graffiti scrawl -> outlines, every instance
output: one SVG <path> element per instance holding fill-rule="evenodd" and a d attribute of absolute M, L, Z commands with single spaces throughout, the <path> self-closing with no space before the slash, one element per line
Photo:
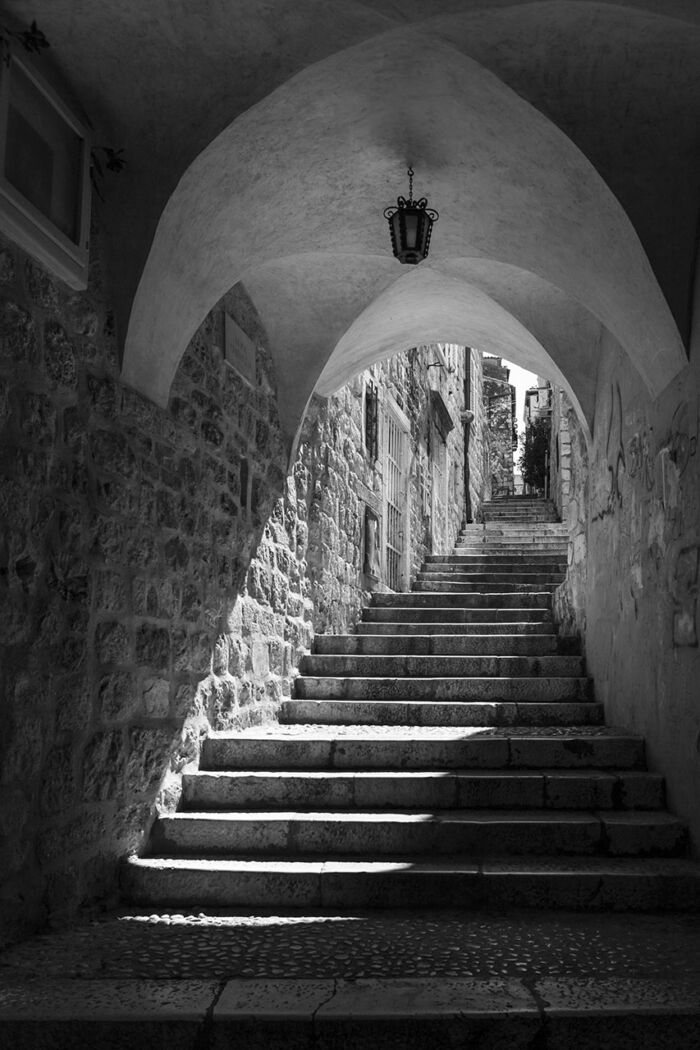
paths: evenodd
<path fill-rule="evenodd" d="M 622 400 L 619 382 L 611 386 L 611 402 L 606 441 L 606 452 L 607 468 L 609 476 L 607 491 L 601 507 L 592 517 L 592 521 L 597 521 L 613 515 L 622 504 L 621 474 L 626 468 L 625 452 L 622 434 Z"/>

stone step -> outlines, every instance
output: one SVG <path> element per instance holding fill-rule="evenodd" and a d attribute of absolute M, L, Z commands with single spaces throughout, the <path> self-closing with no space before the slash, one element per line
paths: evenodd
<path fill-rule="evenodd" d="M 350 700 L 286 700 L 280 704 L 279 719 L 282 724 L 445 726 L 558 726 L 591 724 L 598 725 L 603 723 L 603 705 L 591 701 L 544 703 L 533 702 L 519 703 L 458 702 Z"/>
<path fill-rule="evenodd" d="M 488 531 L 494 528 L 509 528 L 526 530 L 531 533 L 552 534 L 568 535 L 568 527 L 566 523 L 557 521 L 545 522 L 532 522 L 513 520 L 507 514 L 497 521 L 475 522 L 464 526 L 461 530 L 460 535 L 469 535 L 483 531 Z"/>
<path fill-rule="evenodd" d="M 456 540 L 455 546 L 459 546 L 489 542 L 507 542 L 525 547 L 531 547 L 538 544 L 551 545 L 568 545 L 569 541 L 568 531 L 559 527 L 543 526 L 535 529 L 524 525 L 510 525 L 504 524 L 479 526 L 459 534 Z"/>
<path fill-rule="evenodd" d="M 427 622 L 423 619 L 416 622 L 408 622 L 405 618 L 393 620 L 388 617 L 384 622 L 375 622 L 361 621 L 356 625 L 357 636 L 380 635 L 398 635 L 404 637 L 417 635 L 448 636 L 462 635 L 481 636 L 488 638 L 503 635 L 510 637 L 556 635 L 556 630 L 552 621 L 534 620 L 530 622 L 515 622 L 511 621 L 462 623 L 456 622 Z M 389 615 L 392 610 L 382 610 Z M 574 639 L 577 646 L 579 639 Z"/>
<path fill-rule="evenodd" d="M 411 606 L 401 606 L 400 601 L 366 607 L 362 612 L 363 624 L 374 622 L 388 622 L 451 624 L 459 623 L 477 625 L 487 623 L 502 623 L 510 626 L 514 623 L 531 624 L 539 631 L 541 624 L 553 624 L 551 608 L 541 606 L 530 608 L 519 606 L 482 608 L 468 605 L 456 606 L 425 606 L 421 603 Z M 398 599 L 402 595 L 390 595 Z"/>
<path fill-rule="evenodd" d="M 548 589 L 538 591 L 518 591 L 513 593 L 481 592 L 473 594 L 465 593 L 454 593 L 435 591 L 427 592 L 374 592 L 372 598 L 374 608 L 391 607 L 413 608 L 417 607 L 464 608 L 477 608 L 481 610 L 496 608 L 533 608 L 550 609 L 551 593 Z"/>
<path fill-rule="evenodd" d="M 534 544 L 529 547 L 525 547 L 521 544 L 503 542 L 493 543 L 465 543 L 458 547 L 453 547 L 449 554 L 437 553 L 431 556 L 440 560 L 444 558 L 490 558 L 494 556 L 500 558 L 533 560 L 537 558 L 553 558 L 557 560 L 568 562 L 569 554 L 569 544 Z"/>
<path fill-rule="evenodd" d="M 459 535 L 455 543 L 455 548 L 479 544 L 501 543 L 505 542 L 517 546 L 536 549 L 540 544 L 546 547 L 568 547 L 569 541 L 568 533 L 560 531 L 543 532 L 541 529 L 531 530 L 524 526 L 493 525 Z"/>
<path fill-rule="evenodd" d="M 506 769 L 495 772 L 489 770 L 427 771 L 374 770 L 370 771 L 201 771 L 183 774 L 183 810 L 283 807 L 305 807 L 328 806 L 332 808 L 373 807 L 427 807 L 432 809 L 469 808 L 524 809 L 656 810 L 664 807 L 664 779 L 658 774 L 617 770 L 606 772 L 591 770 L 573 772 L 551 769 L 536 772 Z"/>
<path fill-rule="evenodd" d="M 532 634 L 427 634 L 399 634 L 367 635 L 315 635 L 313 649 L 315 654 L 374 655 L 396 654 L 417 656 L 422 655 L 516 655 L 535 656 L 559 654 L 564 655 L 578 655 L 580 648 L 579 638 L 572 636 L 558 636 L 554 633 Z"/>
<path fill-rule="evenodd" d="M 529 512 L 512 513 L 500 512 L 493 512 L 483 515 L 483 522 L 487 527 L 504 523 L 519 525 L 536 526 L 554 524 L 559 524 L 556 519 L 549 515 L 543 514 L 537 514 Z"/>
<path fill-rule="evenodd" d="M 615 811 L 587 812 L 528 810 L 453 809 L 441 812 L 404 810 L 385 811 L 325 810 L 315 812 L 283 811 L 181 812 L 157 818 L 151 830 L 149 856 L 262 854 L 279 857 L 289 853 L 337 855 L 433 854 L 492 855 L 589 855 L 629 857 L 638 856 L 682 856 L 687 846 L 687 829 L 683 823 L 664 811 Z"/>
<path fill-rule="evenodd" d="M 461 570 L 456 567 L 447 569 L 431 568 L 419 571 L 416 580 L 427 586 L 432 581 L 458 586 L 462 584 L 482 585 L 489 589 L 492 585 L 502 585 L 517 586 L 534 590 L 542 589 L 544 585 L 561 583 L 564 577 L 564 572 L 558 569 L 551 571 L 541 569 L 531 570 L 522 565 L 519 571 L 504 571 L 498 568 L 486 570 L 476 569 Z"/>
<path fill-rule="evenodd" d="M 550 702 L 590 700 L 590 680 L 585 677 L 463 677 L 410 677 L 398 679 L 394 676 L 382 677 L 378 675 L 361 677 L 342 677 L 300 675 L 294 681 L 295 697 L 301 699 L 393 700 L 468 701 Z"/>
<path fill-rule="evenodd" d="M 522 728 L 469 729 L 459 728 L 335 726 L 331 728 L 280 725 L 231 733 L 213 733 L 203 741 L 200 768 L 210 770 L 243 769 L 396 769 L 400 770 L 419 769 L 596 769 L 641 770 L 645 768 L 644 739 L 610 727 Z"/>
<path fill-rule="evenodd" d="M 314 654 L 302 657 L 299 665 L 302 677 L 317 677 L 328 676 L 336 679 L 341 677 L 422 678 L 434 678 L 438 679 L 483 677 L 494 678 L 501 677 L 529 679 L 536 678 L 581 678 L 585 675 L 583 658 L 579 656 L 561 655 L 528 656 L 516 655 L 370 655 Z M 400 682 L 399 691 L 404 686 Z"/>
<path fill-rule="evenodd" d="M 505 920 L 500 915 L 480 923 L 484 943 L 469 952 L 468 968 L 458 945 L 452 945 L 452 964 L 444 974 L 444 954 L 434 941 L 442 913 L 416 914 L 410 924 L 421 953 L 413 960 L 403 947 L 404 939 L 379 925 L 382 950 L 396 976 L 378 976 L 377 956 L 372 944 L 373 916 L 350 917 L 350 928 L 360 926 L 369 943 L 358 937 L 349 946 L 343 917 L 333 924 L 324 915 L 304 917 L 304 930 L 323 930 L 330 942 L 306 964 L 280 947 L 298 927 L 296 909 L 292 918 L 277 920 L 278 935 L 261 926 L 255 939 L 266 947 L 246 960 L 237 937 L 215 917 L 192 921 L 166 916 L 135 916 L 133 922 L 155 923 L 155 938 L 160 942 L 158 926 L 167 926 L 171 943 L 188 945 L 193 935 L 202 946 L 182 977 L 143 976 L 145 953 L 121 966 L 119 978 L 81 972 L 78 978 L 7 975 L 0 1005 L 0 1027 L 11 1050 L 140 1050 L 145 1046 L 178 1050 L 260 1050 L 323 1050 L 349 1048 L 432 1050 L 438 1047 L 571 1050 L 638 1047 L 649 1050 L 700 1046 L 700 995 L 697 982 L 677 959 L 669 973 L 659 967 L 643 978 L 620 967 L 593 978 L 576 953 L 585 956 L 592 915 L 575 916 L 578 928 L 572 955 L 556 943 L 567 962 L 567 972 L 550 976 L 551 948 L 535 924 L 540 914 L 534 909 L 534 948 L 527 944 L 527 972 L 514 966 L 514 954 L 495 953 L 492 930 Z M 627 948 L 627 959 L 636 960 L 628 944 L 639 939 L 639 922 L 626 917 L 628 925 L 621 936 L 601 922 L 604 957 Z M 256 977 L 230 977 L 231 942 L 236 942 L 235 960 L 252 963 Z M 656 925 L 648 949 L 653 960 L 656 945 L 668 943 Z M 281 978 L 279 966 L 266 964 L 266 956 L 290 961 Z M 510 921 L 519 941 L 525 917 L 517 915 Z M 427 948 L 419 929 L 426 929 L 433 943 Z M 421 972 L 436 976 L 405 976 Z"/>
<path fill-rule="evenodd" d="M 555 506 L 552 500 L 534 495 L 512 495 L 497 496 L 482 503 L 482 508 L 502 507 L 523 508 L 533 507 L 536 509 L 545 509 L 555 513 Z"/>
<path fill-rule="evenodd" d="M 564 574 L 560 574 L 559 578 L 551 582 L 530 582 L 520 583 L 507 580 L 500 582 L 474 582 L 468 578 L 461 582 L 450 577 L 442 581 L 433 579 L 423 580 L 419 577 L 413 585 L 413 593 L 439 593 L 487 595 L 508 594 L 506 595 L 541 593 L 546 592 L 550 594 L 563 582 Z"/>
<path fill-rule="evenodd" d="M 569 549 L 569 540 L 564 537 L 529 537 L 521 535 L 505 534 L 499 532 L 459 538 L 450 550 L 434 550 L 431 554 L 439 556 L 458 556 L 471 551 L 496 554 L 504 552 L 524 556 L 530 554 L 550 555 L 558 558 L 567 556 Z"/>
<path fill-rule="evenodd" d="M 428 555 L 420 572 L 507 572 L 531 571 L 544 572 L 546 573 L 566 571 L 567 561 L 565 554 L 556 559 L 544 552 L 532 554 L 524 553 L 519 559 L 507 554 L 479 554 L 466 556 L 450 555 Z"/>
<path fill-rule="evenodd" d="M 528 548 L 538 544 L 568 546 L 569 540 L 568 530 L 559 527 L 545 526 L 533 528 L 523 525 L 508 525 L 504 523 L 474 527 L 459 534 L 456 539 L 455 546 L 495 542 L 507 542 Z"/>
<path fill-rule="evenodd" d="M 283 860 L 267 858 L 130 858 L 123 869 L 122 886 L 126 898 L 143 905 L 172 906 L 178 908 L 303 908 L 475 908 L 513 906 L 586 911 L 677 911 L 680 901 L 686 911 L 700 911 L 700 867 L 685 859 L 649 859 L 644 861 L 602 857 L 523 857 L 518 859 L 445 857 L 419 860 L 414 857 L 317 860 L 290 857 Z"/>
<path fill-rule="evenodd" d="M 517 520 L 522 519 L 537 522 L 544 521 L 558 523 L 558 516 L 553 507 L 545 507 L 487 504 L 482 504 L 481 511 L 482 518 L 486 521 L 498 518 L 504 518 L 508 520 Z"/>

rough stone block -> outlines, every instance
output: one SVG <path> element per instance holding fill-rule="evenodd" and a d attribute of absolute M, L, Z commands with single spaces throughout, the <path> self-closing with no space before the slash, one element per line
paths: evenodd
<path fill-rule="evenodd" d="M 114 672 L 102 677 L 98 689 L 98 712 L 102 720 L 106 722 L 124 722 L 129 720 L 138 709 L 139 701 L 133 676 L 127 672 Z"/>
<path fill-rule="evenodd" d="M 170 635 L 167 628 L 143 624 L 137 630 L 135 652 L 137 663 L 157 668 L 167 668 L 170 658 Z"/>
<path fill-rule="evenodd" d="M 15 255 L 9 246 L 4 246 L 0 248 L 0 284 L 7 285 L 13 284 L 16 278 L 16 268 Z"/>
<path fill-rule="evenodd" d="M 95 801 L 113 798 L 122 785 L 126 761 L 125 742 L 121 731 L 99 732 L 92 737 L 85 750 L 83 760 L 83 796 L 86 801 Z"/>
<path fill-rule="evenodd" d="M 48 321 L 44 327 L 44 367 L 49 380 L 53 385 L 71 389 L 75 388 L 77 384 L 77 367 L 74 347 L 64 328 L 56 322 Z"/>
<path fill-rule="evenodd" d="M 37 343 L 35 323 L 30 313 L 11 300 L 5 300 L 0 307 L 0 363 L 10 364 L 25 361 L 32 363 L 37 360 Z"/>
<path fill-rule="evenodd" d="M 132 651 L 131 640 L 127 628 L 121 623 L 117 621 L 109 621 L 98 624 L 95 631 L 95 652 L 98 660 L 103 664 L 116 663 L 129 663 L 132 657 Z"/>
<path fill-rule="evenodd" d="M 166 729 L 141 728 L 133 728 L 129 733 L 128 756 L 125 773 L 125 787 L 130 794 L 143 794 L 152 792 L 165 774 L 168 768 L 170 754 L 174 744 L 174 731 Z"/>

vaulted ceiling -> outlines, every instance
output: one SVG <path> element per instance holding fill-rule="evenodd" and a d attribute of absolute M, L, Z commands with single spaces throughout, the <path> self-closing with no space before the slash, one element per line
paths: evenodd
<path fill-rule="evenodd" d="M 124 380 L 164 404 L 183 349 L 206 313 L 231 286 L 242 280 L 261 314 L 277 361 L 285 426 L 291 440 L 311 391 L 329 392 L 370 361 L 423 341 L 445 340 L 476 345 L 561 379 L 591 427 L 595 416 L 595 378 L 601 333 L 607 328 L 655 396 L 684 365 L 690 327 L 700 199 L 700 11 L 697 0 L 549 0 L 531 3 L 502 0 L 236 0 L 34 0 L 6 0 L 8 20 L 19 26 L 35 19 L 52 45 L 41 61 L 78 99 L 95 127 L 97 143 L 124 148 L 129 167 L 106 183 L 103 212 L 113 293 L 124 345 Z M 416 268 L 401 266 L 391 255 L 382 209 L 406 190 L 407 165 L 415 167 L 415 189 L 440 211 L 428 260 Z"/>

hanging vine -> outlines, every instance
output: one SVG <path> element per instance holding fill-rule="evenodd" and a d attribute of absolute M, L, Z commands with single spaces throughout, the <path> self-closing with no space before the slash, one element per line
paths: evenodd
<path fill-rule="evenodd" d="M 9 39 L 15 39 L 27 52 L 39 54 L 44 49 L 48 49 L 50 45 L 45 35 L 38 27 L 34 20 L 28 30 L 14 31 L 5 26 L 0 28 L 0 47 L 2 51 L 2 59 L 5 65 L 9 67 L 10 59 Z"/>
<path fill-rule="evenodd" d="M 103 146 L 92 147 L 90 161 L 90 178 L 92 186 L 99 199 L 104 203 L 104 197 L 100 188 L 107 172 L 118 174 L 123 170 L 127 162 L 123 156 L 124 150 Z M 6 67 L 9 67 L 11 57 L 10 40 L 15 40 L 29 53 L 39 54 L 50 47 L 49 40 L 33 20 L 29 28 L 21 31 L 14 31 L 5 26 L 0 27 L 0 54 Z"/>
<path fill-rule="evenodd" d="M 103 146 L 96 146 L 91 151 L 90 176 L 92 187 L 99 198 L 104 204 L 104 198 L 100 189 L 100 185 L 104 179 L 106 171 L 120 173 L 126 165 L 126 161 L 123 157 L 124 148 L 117 150 Z"/>

